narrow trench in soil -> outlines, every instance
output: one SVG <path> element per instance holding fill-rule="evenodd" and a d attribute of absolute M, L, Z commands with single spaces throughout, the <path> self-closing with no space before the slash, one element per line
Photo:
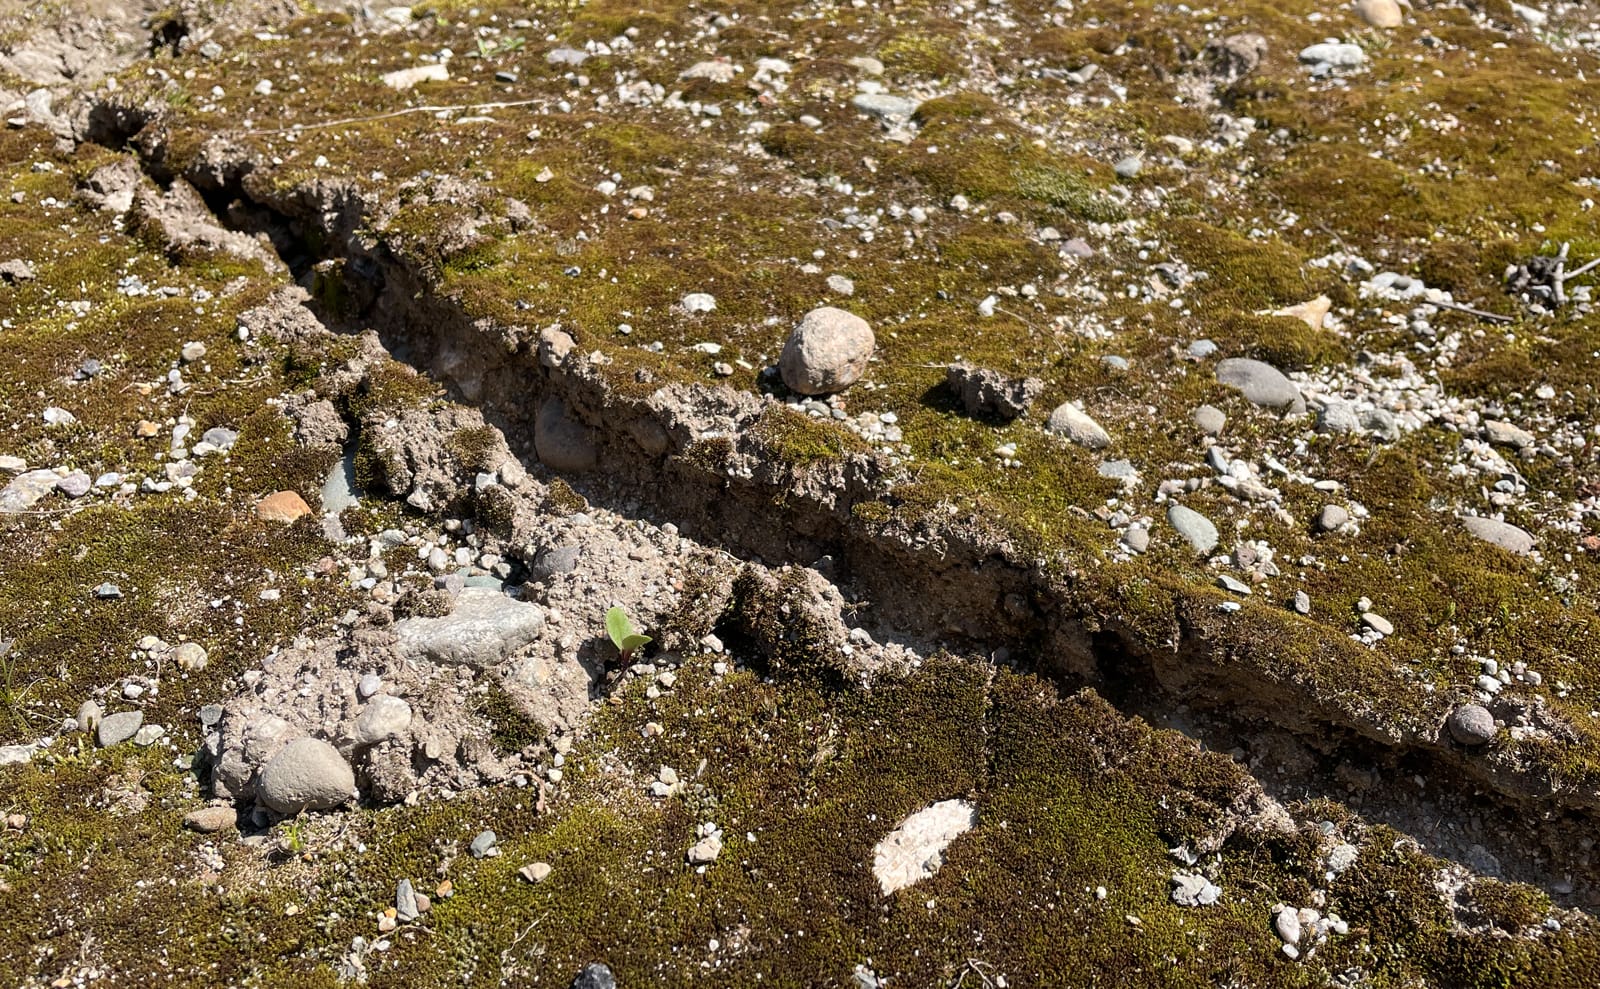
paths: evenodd
<path fill-rule="evenodd" d="M 924 649 L 936 642 L 965 655 L 996 657 L 1050 677 L 1065 693 L 1091 686 L 1122 712 L 1192 738 L 1209 749 L 1230 754 L 1274 797 L 1300 818 L 1316 819 L 1315 801 L 1338 804 L 1369 824 L 1385 824 L 1416 839 L 1424 850 L 1478 874 L 1536 885 L 1560 905 L 1594 912 L 1600 905 L 1600 874 L 1592 860 L 1594 825 L 1588 814 L 1497 793 L 1423 749 L 1395 748 L 1273 706 L 1177 696 L 1163 685 L 1149 661 L 1124 651 L 1114 634 L 1089 635 L 1078 622 L 1064 622 L 1039 602 L 1031 575 L 1001 559 L 938 558 L 926 551 L 891 552 L 860 538 L 825 512 L 778 508 L 759 484 L 715 486 L 704 477 L 676 469 L 670 456 L 665 463 L 635 458 L 632 471 L 563 477 L 590 502 L 624 517 L 677 525 L 685 534 L 746 561 L 821 567 L 862 610 L 855 618 L 881 642 L 902 642 Z M 477 408 L 526 464 L 535 467 L 532 409 L 562 384 L 543 377 L 530 359 L 516 389 L 465 387 L 448 371 L 451 361 L 494 346 L 451 301 L 429 292 L 426 280 L 381 246 L 369 249 L 353 236 L 361 221 L 360 205 L 342 201 L 337 210 L 294 216 L 250 197 L 237 178 L 201 192 L 220 224 L 249 233 L 265 233 L 294 278 L 306 284 L 317 261 L 338 261 L 361 311 L 348 328 L 375 328 L 390 355 L 447 388 L 455 400 Z M 1020 597 L 1020 619 L 998 623 L 987 613 Z M 625 423 L 603 420 L 598 430 L 614 442 L 627 443 Z M 159 182 L 171 182 L 163 168 L 140 155 L 142 167 Z M 125 131 L 101 142 L 127 149 L 134 134 Z M 1223 690 L 1244 697 L 1242 684 Z"/>

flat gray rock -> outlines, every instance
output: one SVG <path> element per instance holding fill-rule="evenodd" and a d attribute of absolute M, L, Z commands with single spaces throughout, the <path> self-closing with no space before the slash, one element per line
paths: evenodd
<path fill-rule="evenodd" d="M 29 511 L 41 500 L 56 488 L 59 479 L 53 470 L 38 469 L 25 472 L 12 479 L 0 492 L 0 514 L 11 514 Z"/>
<path fill-rule="evenodd" d="M 1532 535 L 1519 527 L 1500 521 L 1484 517 L 1470 516 L 1463 516 L 1460 521 L 1468 532 L 1479 539 L 1488 542 L 1517 555 L 1528 555 L 1534 550 L 1534 539 Z"/>
<path fill-rule="evenodd" d="M 1195 424 L 1205 433 L 1209 435 L 1216 435 L 1221 433 L 1226 424 L 1226 415 L 1220 410 L 1206 403 L 1193 410 L 1192 417 Z"/>
<path fill-rule="evenodd" d="M 921 101 L 905 97 L 879 93 L 861 93 L 852 98 L 852 104 L 855 108 L 871 116 L 886 120 L 893 119 L 902 120 L 909 119 L 921 105 Z"/>
<path fill-rule="evenodd" d="M 96 741 L 102 748 L 116 745 L 133 738 L 143 724 L 143 712 L 135 710 L 106 715 L 100 719 L 96 727 Z"/>
<path fill-rule="evenodd" d="M 1218 529 L 1211 521 L 1198 512 L 1179 504 L 1171 504 L 1167 511 L 1167 520 L 1189 544 L 1197 554 L 1206 554 L 1216 547 L 1219 537 Z"/>
<path fill-rule="evenodd" d="M 396 636 L 395 652 L 402 658 L 484 668 L 496 665 L 512 653 L 536 639 L 544 624 L 544 612 L 536 605 L 515 600 L 496 590 L 468 586 L 462 590 L 450 615 L 436 618 L 410 617 L 393 625 Z"/>
<path fill-rule="evenodd" d="M 1290 411 L 1304 411 L 1304 403 L 1298 388 L 1278 369 L 1262 361 L 1246 358 L 1229 358 L 1218 362 L 1216 369 L 1216 377 L 1219 383 L 1236 389 L 1251 403 L 1268 408 Z"/>
<path fill-rule="evenodd" d="M 319 739 L 299 738 L 290 742 L 268 761 L 261 772 L 257 795 L 263 804 L 280 814 L 296 814 L 303 810 L 328 810 L 356 798 L 355 776 L 349 764 L 332 745 Z"/>

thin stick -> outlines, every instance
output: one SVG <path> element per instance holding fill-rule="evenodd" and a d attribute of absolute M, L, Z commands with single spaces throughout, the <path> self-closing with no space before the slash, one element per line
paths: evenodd
<path fill-rule="evenodd" d="M 1428 301 L 1427 304 L 1468 314 L 1494 323 L 1507 324 L 1514 322 L 1514 318 L 1504 315 L 1485 311 L 1452 302 L 1438 301 Z"/>
<path fill-rule="evenodd" d="M 412 107 L 373 116 L 348 118 L 283 128 L 251 130 L 244 132 L 251 135 L 273 135 L 379 121 L 415 113 L 433 113 L 469 110 L 487 110 L 511 108 L 534 105 L 548 105 L 548 99 L 531 99 L 520 101 Z"/>

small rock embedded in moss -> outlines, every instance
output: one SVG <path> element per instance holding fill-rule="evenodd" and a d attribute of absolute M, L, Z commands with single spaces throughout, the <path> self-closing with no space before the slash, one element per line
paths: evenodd
<path fill-rule="evenodd" d="M 235 827 L 238 814 L 233 806 L 220 805 L 196 809 L 186 814 L 183 820 L 184 827 L 202 833 L 213 833 Z"/>
<path fill-rule="evenodd" d="M 1358 16 L 1370 26 L 1382 29 L 1397 27 L 1404 21 L 1400 5 L 1396 0 L 1356 0 L 1354 7 Z"/>
<path fill-rule="evenodd" d="M 1060 404 L 1051 414 L 1046 425 L 1046 431 L 1065 438 L 1077 444 L 1093 450 L 1103 449 L 1111 444 L 1111 436 L 1102 426 L 1073 402 Z"/>
<path fill-rule="evenodd" d="M 805 395 L 824 395 L 842 391 L 856 382 L 865 371 L 875 349 L 875 337 L 868 323 L 860 317 L 835 307 L 821 307 L 808 312 L 787 340 L 780 357 L 779 368 L 783 381 L 791 391 Z"/>
<path fill-rule="evenodd" d="M 878 843 L 874 850 L 873 873 L 886 896 L 933 875 L 943 864 L 945 851 L 956 838 L 972 829 L 977 824 L 978 812 L 972 804 L 962 800 L 948 800 L 935 803 L 907 817 L 888 835 Z"/>
<path fill-rule="evenodd" d="M 1174 503 L 1167 509 L 1167 520 L 1189 544 L 1197 555 L 1209 553 L 1217 544 L 1220 535 L 1214 524 L 1202 514 L 1185 506 Z"/>
<path fill-rule="evenodd" d="M 1221 433 L 1226 424 L 1226 415 L 1220 410 L 1211 405 L 1207 404 L 1197 407 L 1192 414 L 1193 421 L 1205 434 L 1214 436 Z"/>
<path fill-rule="evenodd" d="M 279 491 L 265 497 L 257 504 L 257 515 L 264 521 L 290 523 L 310 513 L 311 509 L 300 495 L 293 491 Z"/>
<path fill-rule="evenodd" d="M 528 864 L 519 869 L 519 874 L 523 879 L 532 884 L 541 883 L 551 875 L 553 869 L 550 864 L 541 861 Z"/>
<path fill-rule="evenodd" d="M 135 710 L 107 715 L 100 719 L 96 729 L 96 742 L 102 747 L 110 747 L 133 738 L 143 723 L 143 712 Z"/>
<path fill-rule="evenodd" d="M 1362 622 L 1370 629 L 1385 637 L 1394 635 L 1394 627 L 1390 621 L 1377 613 L 1368 611 L 1361 615 Z"/>
<path fill-rule="evenodd" d="M 1324 532 L 1332 532 L 1339 529 L 1349 521 L 1350 517 L 1348 510 L 1339 505 L 1330 504 L 1323 507 L 1318 517 L 1317 523 L 1318 529 Z"/>
<path fill-rule="evenodd" d="M 1187 872 L 1178 872 L 1172 878 L 1173 889 L 1170 897 L 1177 905 L 1193 907 L 1215 905 L 1220 899 L 1222 891 L 1207 878 L 1199 874 Z"/>
<path fill-rule="evenodd" d="M 469 851 L 472 857 L 479 859 L 497 856 L 500 850 L 496 848 L 497 834 L 491 830 L 484 830 L 477 835 L 470 844 Z"/>
<path fill-rule="evenodd" d="M 1475 704 L 1465 704 L 1453 709 L 1447 720 L 1447 726 L 1450 734 L 1458 743 L 1469 746 L 1480 746 L 1493 740 L 1497 731 L 1492 714 L 1483 706 Z"/>
<path fill-rule="evenodd" d="M 1532 535 L 1519 527 L 1493 519 L 1474 516 L 1464 516 L 1461 520 L 1465 529 L 1475 537 L 1518 555 L 1528 555 L 1533 552 L 1534 540 Z"/>
<path fill-rule="evenodd" d="M 1303 412 L 1305 407 L 1299 389 L 1278 369 L 1264 362 L 1248 358 L 1228 358 L 1218 363 L 1216 370 L 1217 381 L 1238 391 L 1251 403 L 1263 407 L 1294 412 Z"/>
<path fill-rule="evenodd" d="M 1008 421 L 1021 416 L 1044 389 L 1044 383 L 1038 378 L 1008 378 L 997 372 L 963 363 L 948 366 L 946 380 L 948 385 L 957 395 L 969 415 L 992 415 Z"/>

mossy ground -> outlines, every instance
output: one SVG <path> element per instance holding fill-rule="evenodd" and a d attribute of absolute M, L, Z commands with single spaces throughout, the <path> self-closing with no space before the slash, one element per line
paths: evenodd
<path fill-rule="evenodd" d="M 1581 423 L 1596 415 L 1596 319 L 1533 320 L 1499 292 L 1503 265 L 1569 239 L 1580 257 L 1600 248 L 1584 185 L 1595 138 L 1586 116 L 1595 59 L 1447 6 L 1382 35 L 1321 4 L 1248 2 L 1220 12 L 1089 2 L 1067 18 L 1031 0 L 1008 5 L 1012 21 L 965 19 L 922 3 L 811 16 L 796 4 L 736 2 L 713 38 L 690 5 L 430 3 L 414 36 L 360 35 L 348 19 L 309 15 L 271 38 L 230 37 L 224 58 L 158 55 L 165 80 L 130 71 L 122 91 L 170 110 L 168 166 L 180 170 L 223 123 L 275 165 L 250 181 L 263 197 L 343 178 L 399 207 L 369 231 L 467 312 L 531 336 L 552 321 L 613 358 L 620 379 L 646 364 L 660 380 L 715 380 L 698 342 L 718 342 L 747 390 L 801 312 L 829 300 L 828 273 L 855 280 L 847 307 L 873 321 L 880 347 L 868 384 L 845 395 L 851 411 L 895 411 L 914 454 L 906 483 L 854 512 L 871 525 L 954 509 L 1005 528 L 1023 551 L 1073 572 L 1081 605 L 1155 650 L 1187 622 L 1221 645 L 1266 642 L 1237 661 L 1346 711 L 1421 722 L 1473 681 L 1476 655 L 1522 660 L 1571 689 L 1548 699 L 1577 740 L 1530 751 L 1561 786 L 1594 786 L 1600 746 L 1589 712 L 1600 693 L 1600 661 L 1588 636 L 1596 568 L 1577 531 L 1542 526 L 1595 481 L 1593 457 L 1524 466 L 1541 497 L 1527 525 L 1543 530 L 1541 565 L 1469 541 L 1436 506 L 1482 504 L 1473 482 L 1443 472 L 1458 438 L 1431 427 L 1389 446 L 1317 437 L 1305 448 L 1172 350 L 1205 335 L 1233 354 L 1311 369 L 1410 346 L 1405 334 L 1310 259 L 1346 247 L 1518 320 L 1504 332 L 1447 312 L 1435 321 L 1464 344 L 1438 378 L 1451 393 L 1526 409 L 1534 382 L 1553 387 L 1539 412 Z M 147 897 L 172 896 L 199 935 L 194 956 L 167 960 L 185 980 L 316 982 L 400 875 L 429 876 L 438 835 L 527 828 L 500 861 L 459 865 L 461 893 L 374 970 L 375 983 L 511 965 L 554 981 L 599 950 L 633 979 L 842 981 L 858 961 L 917 984 L 951 978 L 968 956 L 1044 983 L 1109 972 L 1129 984 L 1215 984 L 1219 971 L 1255 985 L 1314 978 L 1275 959 L 1263 907 L 1310 880 L 1292 846 L 1230 849 L 1223 880 L 1247 899 L 1191 915 L 1166 905 L 1162 785 L 1071 763 L 1105 714 L 1091 702 L 1048 703 L 1048 687 L 1008 675 L 987 693 L 954 667 L 939 698 L 914 684 L 843 702 L 800 685 L 733 684 L 678 694 L 721 707 L 725 722 L 667 710 L 681 724 L 645 751 L 624 704 L 596 729 L 596 747 L 635 764 L 701 755 L 729 767 L 714 816 L 735 838 L 705 878 L 678 865 L 695 817 L 685 807 L 608 803 L 596 754 L 554 816 L 533 819 L 528 796 L 506 791 L 363 819 L 373 856 L 335 852 L 214 894 L 193 883 L 128 894 L 132 881 L 176 863 L 198 839 L 174 831 L 174 813 L 85 814 L 50 795 L 94 792 L 134 759 L 167 799 L 177 777 L 155 751 L 19 772 L 15 803 L 64 844 L 48 854 L 7 834 L 9 896 L 62 968 L 85 930 L 134 959 L 165 922 Z M 346 606 L 330 586 L 302 575 L 320 551 L 311 528 L 269 529 L 251 518 L 252 495 L 315 484 L 328 464 L 297 452 L 267 398 L 307 383 L 329 354 L 283 354 L 252 362 L 232 340 L 233 319 L 280 279 L 218 257 L 165 257 L 73 204 L 72 184 L 106 153 L 57 157 L 38 128 L 0 131 L 6 185 L 0 198 L 0 256 L 35 260 L 37 280 L 1 288 L 9 373 L 0 380 L 8 453 L 89 470 L 158 471 L 160 444 L 130 438 L 138 417 L 242 428 L 238 450 L 203 474 L 195 504 L 166 498 L 18 523 L 0 577 L 0 631 L 17 637 L 6 742 L 70 713 L 85 683 L 129 674 L 128 648 L 142 634 L 196 638 L 212 650 L 212 667 L 151 704 L 186 744 L 184 713 L 267 649 Z M 1204 475 L 1203 448 L 1186 412 L 1204 401 L 1229 413 L 1228 443 L 1340 481 L 1372 513 L 1355 536 L 1311 533 L 1321 496 L 1284 484 L 1295 526 L 1260 521 L 1215 488 L 1192 498 L 1226 533 L 1269 537 L 1281 561 L 1315 557 L 1223 619 L 1207 571 L 1165 539 L 1133 562 L 1108 563 L 1114 536 L 1085 514 L 1114 497 L 1143 512 L 1157 478 Z M 1593 945 L 1564 935 L 1537 942 L 1463 938 L 1445 929 L 1422 859 L 1372 841 L 1353 888 L 1332 890 L 1379 956 L 1357 959 L 1379 985 L 1585 984 Z M 956 357 L 1047 383 L 1040 407 L 1081 398 L 1145 475 L 1130 495 L 1094 473 L 1098 458 L 1042 437 L 1034 417 L 1000 428 L 957 415 L 938 383 Z M 989 815 L 930 885 L 884 907 L 860 864 L 882 824 L 931 799 L 972 792 Z M 1172 96 L 1208 36 L 1259 30 L 1271 45 L 1260 71 L 1220 94 L 1223 108 L 1261 125 L 1241 148 L 1169 155 L 1160 138 L 1210 136 L 1207 110 Z M 742 84 L 678 83 L 678 72 L 711 55 L 790 58 L 795 68 L 764 133 L 747 133 Z M 845 108 L 860 54 L 882 59 L 889 89 L 931 95 L 910 144 L 882 142 L 879 125 Z M 1294 53 L 1333 32 L 1362 42 L 1373 65 L 1346 85 L 1311 86 Z M 854 438 L 775 417 L 768 443 L 801 466 L 855 450 Z M 722 107 L 718 117 L 615 102 L 616 72 Z M 528 100 L 468 124 L 425 112 L 285 134 L 279 129 L 432 105 Z M 1323 292 L 1350 311 L 1337 334 L 1257 315 Z M 634 52 L 593 58 L 577 71 L 545 62 L 546 41 L 606 41 L 635 26 Z M 449 46 L 452 81 L 395 94 L 377 76 Z M 160 386 L 186 340 L 207 342 L 210 368 L 183 402 Z M 341 917 L 319 928 L 281 917 L 296 888 L 320 889 Z M 1349 642 L 1364 595 L 1400 629 L 1376 650 Z M 1047 225 L 1095 244 L 1097 256 L 1071 263 L 1023 232 Z M 1210 276 L 1148 301 L 1138 295 L 1158 260 Z M 427 171 L 490 189 L 476 204 L 417 196 Z M 893 204 L 928 208 L 926 224 L 881 220 L 870 241 L 846 220 Z M 212 291 L 208 302 L 118 295 L 117 278 Z M 41 889 L 107 905 L 69 929 Z M 523 887 L 511 869 L 541 855 L 558 866 L 548 885 Z M 843 742 L 819 764 L 795 759 L 832 720 Z M 1108 165 L 1135 149 L 1150 156 L 1137 180 L 1117 183 Z M 595 190 L 614 174 L 657 195 L 636 203 Z M 689 317 L 674 306 L 687 291 L 713 292 L 717 311 Z M 1051 74 L 1093 61 L 1103 76 L 1082 90 Z M 84 855 L 111 847 L 138 849 L 85 872 Z M 47 429 L 44 405 L 68 407 L 80 424 Z M 122 602 L 90 601 L 99 578 L 123 584 Z M 108 365 L 91 383 L 67 381 L 89 355 Z M 1314 601 L 1309 621 L 1281 607 L 1300 588 Z M 678 955 L 714 936 L 728 947 L 719 957 Z M 1000 467 L 993 447 L 1015 441 L 1022 468 Z M 43 969 L 32 949 L 12 939 L 2 953 Z M 507 220 L 509 198 L 529 206 L 531 228 Z M 1005 287 L 996 316 L 977 316 L 978 301 Z M 463 239 L 456 220 L 477 210 L 484 222 Z M 1080 893 L 1101 882 L 1114 890 L 1105 906 Z M 1104 225 L 1126 216 L 1144 224 L 1128 236 Z M 267 571 L 284 599 L 261 603 Z"/>

